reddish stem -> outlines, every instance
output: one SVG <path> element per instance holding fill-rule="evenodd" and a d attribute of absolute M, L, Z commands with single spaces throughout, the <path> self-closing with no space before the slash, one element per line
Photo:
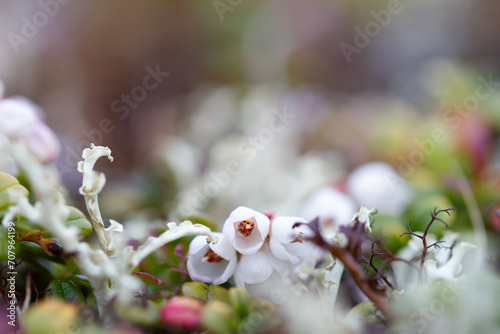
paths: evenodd
<path fill-rule="evenodd" d="M 149 278 L 150 279 L 154 281 L 157 285 L 164 285 L 165 283 L 165 282 L 148 273 L 142 272 L 136 272 L 132 274 L 132 275 Z"/>

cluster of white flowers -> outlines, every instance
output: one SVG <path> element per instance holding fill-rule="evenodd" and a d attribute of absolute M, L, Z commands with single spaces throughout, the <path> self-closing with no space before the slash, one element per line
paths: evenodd
<path fill-rule="evenodd" d="M 60 151 L 60 144 L 58 139 L 51 129 L 42 121 L 41 117 L 43 113 L 40 108 L 27 99 L 22 97 L 15 97 L 5 98 L 3 95 L 3 85 L 0 81 L 0 148 L 7 145 L 7 139 L 13 141 L 23 141 L 30 150 L 43 164 L 54 162 Z M 0 169 L 16 174 L 17 169 L 11 156 L 2 156 L 0 159 Z"/>
<path fill-rule="evenodd" d="M 325 186 L 314 193 L 304 202 L 299 211 L 299 215 L 309 220 L 319 216 L 322 231 L 328 238 L 332 238 L 336 233 L 340 225 L 345 225 L 351 223 L 351 218 L 357 212 L 359 207 L 375 208 L 382 214 L 398 216 L 403 212 L 414 197 L 414 190 L 397 172 L 394 168 L 384 162 L 369 162 L 356 168 L 347 176 L 343 185 L 339 187 Z"/>
<path fill-rule="evenodd" d="M 309 223 L 305 220 L 297 217 L 276 217 L 271 219 L 264 214 L 242 206 L 234 210 L 226 220 L 221 233 L 213 233 L 217 236 L 218 242 L 207 242 L 207 236 L 199 236 L 193 239 L 189 247 L 187 264 L 188 272 L 193 280 L 214 284 L 223 284 L 233 275 L 236 285 L 244 287 L 248 284 L 256 284 L 264 282 L 275 272 L 284 277 L 289 270 L 300 263 L 305 263 L 312 266 L 321 254 L 315 245 L 306 238 L 312 234 L 307 226 L 301 225 L 294 228 L 295 223 Z"/>

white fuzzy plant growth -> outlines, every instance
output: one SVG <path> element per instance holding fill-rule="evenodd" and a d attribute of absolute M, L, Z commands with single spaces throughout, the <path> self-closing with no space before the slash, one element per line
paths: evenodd
<path fill-rule="evenodd" d="M 38 195 L 38 200 L 33 206 L 24 195 L 13 192 L 9 194 L 14 204 L 10 206 L 2 221 L 3 226 L 14 220 L 16 216 L 23 216 L 33 224 L 40 227 L 58 239 L 65 251 L 74 254 L 74 258 L 81 274 L 85 275 L 91 283 L 97 303 L 100 315 L 112 299 L 119 305 L 129 305 L 140 291 L 140 280 L 131 274 L 143 259 L 164 245 L 185 236 L 194 235 L 206 235 L 209 241 L 217 242 L 208 227 L 198 224 L 193 224 L 189 221 L 185 221 L 178 225 L 172 222 L 166 224 L 168 229 L 157 237 L 150 237 L 139 247 L 135 250 L 130 246 L 121 247 L 113 240 L 113 234 L 123 232 L 123 225 L 110 219 L 110 226 L 105 229 L 98 203 L 98 195 L 105 184 L 105 175 L 92 170 L 96 162 L 101 157 L 107 157 L 112 161 L 110 148 L 92 145 L 83 151 L 83 159 L 78 166 L 78 171 L 83 174 L 83 182 L 80 192 L 85 198 L 86 203 L 101 249 L 92 249 L 88 243 L 81 240 L 77 228 L 65 224 L 68 212 L 64 199 L 58 190 L 59 183 L 56 175 L 50 167 L 45 166 L 33 155 L 22 141 L 13 140 L 6 146 L 15 160 L 19 168 L 23 170 L 31 185 Z"/>

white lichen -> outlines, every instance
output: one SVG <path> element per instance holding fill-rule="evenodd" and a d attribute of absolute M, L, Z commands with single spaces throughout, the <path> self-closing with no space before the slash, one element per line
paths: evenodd
<path fill-rule="evenodd" d="M 64 198 L 58 190 L 60 186 L 57 177 L 51 168 L 41 164 L 21 141 L 13 141 L 4 146 L 14 158 L 19 168 L 23 170 L 32 187 L 38 196 L 36 204 L 32 205 L 27 198 L 15 193 L 10 194 L 13 204 L 9 207 L 2 221 L 4 227 L 18 216 L 23 216 L 32 224 L 40 227 L 49 233 L 58 240 L 67 253 L 74 253 L 74 258 L 79 270 L 89 281 L 93 289 L 101 316 L 104 309 L 112 300 L 120 306 L 130 305 L 140 290 L 141 281 L 131 274 L 144 258 L 166 244 L 185 236 L 192 235 L 207 235 L 210 240 L 214 240 L 208 227 L 186 221 L 178 225 L 174 223 L 167 223 L 168 229 L 157 237 L 151 237 L 141 246 L 137 250 L 133 250 L 131 246 L 120 247 L 113 239 L 113 233 L 119 233 L 123 231 L 123 226 L 114 220 L 110 220 L 110 226 L 106 228 L 100 212 L 97 196 L 104 186 L 105 182 L 104 175 L 93 170 L 96 161 L 101 157 L 106 156 L 112 161 L 111 152 L 107 147 L 91 145 L 91 149 L 85 149 L 83 153 L 83 161 L 79 163 L 78 169 L 83 175 L 83 182 L 80 192 L 84 197 L 100 244 L 101 249 L 94 249 L 87 243 L 81 240 L 78 229 L 65 224 L 68 213 Z"/>

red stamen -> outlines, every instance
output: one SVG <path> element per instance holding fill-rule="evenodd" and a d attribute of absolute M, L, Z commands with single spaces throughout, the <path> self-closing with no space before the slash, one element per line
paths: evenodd
<path fill-rule="evenodd" d="M 202 262 L 206 262 L 207 261 L 211 263 L 215 262 L 219 262 L 223 260 L 223 258 L 217 254 L 211 249 L 209 247 L 209 249 L 205 254 L 202 260 Z"/>
<path fill-rule="evenodd" d="M 303 243 L 302 236 L 303 238 L 303 232 L 299 232 L 299 233 L 298 237 L 291 242 L 292 243 Z"/>
<path fill-rule="evenodd" d="M 246 237 L 250 236 L 254 228 L 254 224 L 252 221 L 248 220 L 243 220 L 238 223 L 237 229 L 242 235 Z"/>

